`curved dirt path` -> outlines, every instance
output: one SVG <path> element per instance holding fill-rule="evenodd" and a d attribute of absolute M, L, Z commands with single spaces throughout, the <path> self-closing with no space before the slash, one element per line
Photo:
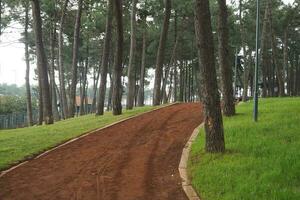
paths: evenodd
<path fill-rule="evenodd" d="M 162 199 L 183 200 L 187 199 L 181 187 L 181 182 L 178 171 L 178 166 L 183 148 L 192 132 L 202 121 L 201 107 L 199 103 L 192 103 L 188 104 L 178 104 L 145 114 L 87 136 L 53 151 L 37 159 L 33 160 L 19 167 L 0 178 L 0 200 L 7 200 L 36 200 L 52 199 L 67 200 L 135 200 L 158 200 Z"/>

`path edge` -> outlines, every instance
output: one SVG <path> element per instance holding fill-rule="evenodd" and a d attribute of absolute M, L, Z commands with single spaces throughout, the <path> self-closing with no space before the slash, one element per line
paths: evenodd
<path fill-rule="evenodd" d="M 191 149 L 191 147 L 193 143 L 199 134 L 200 130 L 200 129 L 204 127 L 204 122 L 199 125 L 199 126 L 195 128 L 187 143 L 185 145 L 183 149 L 179 165 L 178 169 L 179 171 L 180 176 L 182 180 L 182 187 L 189 200 L 201 200 L 197 193 L 193 187 L 190 180 L 189 179 L 187 169 L 188 162 L 189 156 Z"/>
<path fill-rule="evenodd" d="M 174 102 L 176 103 L 172 103 L 165 105 L 161 106 L 152 110 L 147 111 L 127 118 L 123 119 L 120 120 L 104 126 L 100 128 L 95 129 L 87 132 L 85 132 L 81 135 L 74 138 L 72 138 L 56 146 L 38 154 L 29 159 L 26 159 L 15 165 L 13 165 L 7 169 L 3 171 L 0 171 L 0 178 L 17 168 L 25 164 L 31 160 L 35 160 L 50 153 L 51 152 L 66 145 L 76 141 L 89 135 L 102 130 L 124 122 L 137 117 L 156 111 L 161 109 L 179 104 L 181 103 L 179 102 Z"/>

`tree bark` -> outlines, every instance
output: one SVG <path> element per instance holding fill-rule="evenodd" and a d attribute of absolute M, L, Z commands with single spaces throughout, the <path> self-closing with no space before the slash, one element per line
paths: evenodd
<path fill-rule="evenodd" d="M 159 105 L 161 101 L 161 90 L 160 92 L 161 87 L 161 83 L 163 67 L 164 57 L 165 53 L 165 49 L 168 31 L 169 25 L 169 21 L 171 13 L 171 0 L 166 0 L 165 3 L 165 13 L 162 31 L 161 34 L 159 44 L 157 55 L 156 64 L 155 75 L 153 97 L 153 105 Z"/>
<path fill-rule="evenodd" d="M 69 117 L 74 117 L 75 109 L 76 88 L 77 82 L 78 61 L 79 43 L 80 36 L 81 20 L 82 8 L 83 0 L 78 0 L 78 8 L 76 16 L 74 32 L 73 50 L 72 65 L 72 79 L 70 91 L 70 96 L 69 113 Z"/>
<path fill-rule="evenodd" d="M 121 105 L 122 97 L 122 85 L 121 81 L 122 71 L 123 65 L 122 67 L 123 59 L 123 36 L 122 7 L 122 0 L 114 0 L 115 9 L 116 27 L 116 33 L 117 37 L 116 42 L 116 51 L 114 64 L 113 79 L 113 90 L 112 99 L 113 115 L 118 115 L 122 114 L 122 103 Z"/>
<path fill-rule="evenodd" d="M 97 103 L 97 106 L 96 115 L 103 115 L 104 111 L 104 106 L 106 90 L 107 78 L 108 65 L 110 50 L 111 43 L 112 37 L 112 27 L 113 7 L 112 0 L 108 0 L 107 3 L 107 7 L 108 11 L 106 21 L 105 41 L 104 42 L 103 55 L 100 69 L 101 75 L 100 83 L 99 92 Z"/>
<path fill-rule="evenodd" d="M 218 36 L 219 44 L 218 42 L 219 48 L 219 61 L 221 73 L 221 82 L 223 98 L 223 114 L 226 116 L 231 116 L 235 115 L 235 109 L 233 93 L 232 76 L 232 70 L 230 65 L 229 56 L 229 38 L 228 21 L 227 23 L 228 15 L 226 3 L 226 0 L 218 0 L 219 9 L 218 22 Z"/>
<path fill-rule="evenodd" d="M 58 61 L 59 77 L 59 82 L 61 98 L 60 108 L 62 111 L 62 116 L 64 119 L 68 117 L 68 105 L 66 93 L 65 82 L 65 76 L 63 60 L 63 32 L 64 24 L 66 13 L 67 7 L 69 0 L 65 0 L 63 5 L 62 10 L 60 21 L 58 37 L 58 57 L 59 63 Z"/>
<path fill-rule="evenodd" d="M 136 68 L 135 64 L 135 60 L 136 40 L 136 10 L 137 0 L 132 0 L 131 22 L 131 32 L 130 51 L 129 59 L 128 72 L 128 81 L 127 100 L 126 109 L 132 110 L 134 104 L 135 84 L 135 68 Z"/>
<path fill-rule="evenodd" d="M 212 31 L 211 22 L 211 17 L 209 7 L 209 0 L 196 0 L 195 11 L 195 29 L 197 40 L 197 46 L 199 50 L 200 56 L 200 60 L 203 83 L 203 87 L 201 87 L 203 96 L 204 118 L 205 125 L 206 139 L 205 148 L 207 152 L 212 152 L 212 153 L 225 151 L 225 146 L 222 117 L 220 105 L 220 100 L 217 83 L 215 63 L 214 48 Z"/>
<path fill-rule="evenodd" d="M 43 110 L 45 118 L 44 117 L 45 124 L 53 124 L 53 118 L 51 100 L 49 83 L 48 78 L 48 66 L 47 59 L 45 53 L 43 41 L 42 24 L 40 13 L 40 9 L 39 0 L 31 0 L 32 4 L 32 11 L 34 26 L 35 39 L 38 70 L 38 74 L 39 78 L 41 81 L 41 86 L 43 101 Z"/>
<path fill-rule="evenodd" d="M 29 39 L 28 35 L 29 17 L 29 5 L 26 1 L 24 6 L 25 8 L 25 28 L 24 32 L 25 48 L 25 53 L 26 71 L 26 77 L 25 75 L 26 86 L 27 112 L 27 120 L 28 126 L 32 126 L 33 125 L 32 108 L 31 96 L 30 81 L 30 70 L 29 51 Z M 1 13 L 1 9 L 0 11 Z"/>
<path fill-rule="evenodd" d="M 143 19 L 144 23 L 143 39 L 142 44 L 142 59 L 141 64 L 140 77 L 140 81 L 138 93 L 138 106 L 144 106 L 144 86 L 145 72 L 145 68 L 146 50 L 146 30 L 147 32 L 146 23 L 146 17 Z"/>

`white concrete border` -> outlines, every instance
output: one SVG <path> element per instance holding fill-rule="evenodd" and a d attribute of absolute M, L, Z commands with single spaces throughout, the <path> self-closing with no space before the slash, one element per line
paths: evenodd
<path fill-rule="evenodd" d="M 182 187 L 186 194 L 189 200 L 200 200 L 200 198 L 197 193 L 194 189 L 188 177 L 187 168 L 188 160 L 191 149 L 192 144 L 195 140 L 198 135 L 200 130 L 204 125 L 204 123 L 202 123 L 196 128 L 195 128 L 191 136 L 185 146 L 183 150 L 181 158 L 178 169 L 179 171 L 180 176 L 182 180 Z"/>
<path fill-rule="evenodd" d="M 39 158 L 61 147 L 73 142 L 77 140 L 104 129 L 108 128 L 117 124 L 122 123 L 129 120 L 140 116 L 151 112 L 156 111 L 160 109 L 178 104 L 180 103 L 176 102 L 163 106 L 159 107 L 152 110 L 141 113 L 118 121 L 100 128 L 93 130 L 83 134 L 83 135 L 73 138 L 61 144 L 46 151 L 40 154 L 35 156 L 34 158 L 27 160 L 24 161 L 16 165 L 14 165 L 8 169 L 1 172 L 0 173 L 0 178 L 11 171 L 25 164 L 31 160 L 34 160 Z M 99 117 L 101 117 L 100 115 Z"/>

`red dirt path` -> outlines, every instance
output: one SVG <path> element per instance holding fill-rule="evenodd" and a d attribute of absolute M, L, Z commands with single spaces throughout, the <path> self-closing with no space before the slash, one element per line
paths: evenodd
<path fill-rule="evenodd" d="M 178 104 L 145 114 L 87 136 L 53 151 L 37 159 L 33 160 L 19 167 L 0 178 L 0 200 L 7 200 L 42 200 L 46 199 L 57 200 L 84 200 L 158 200 L 162 199 L 183 200 L 187 199 L 181 187 L 181 181 L 178 171 L 178 167 L 183 147 L 193 131 L 202 121 L 201 107 L 199 103 Z"/>

